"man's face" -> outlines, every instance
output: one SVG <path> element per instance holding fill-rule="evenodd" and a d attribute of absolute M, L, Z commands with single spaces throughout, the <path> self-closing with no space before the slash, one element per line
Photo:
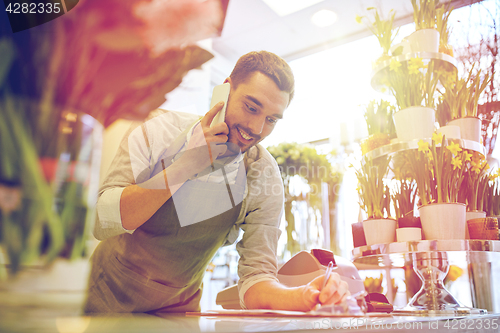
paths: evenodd
<path fill-rule="evenodd" d="M 278 120 L 283 117 L 283 113 L 288 104 L 289 96 L 287 92 L 280 90 L 274 81 L 264 74 L 255 71 L 246 81 L 242 82 L 235 88 L 232 83 L 230 77 L 225 82 L 231 83 L 231 88 L 226 113 L 225 121 L 229 129 L 228 142 L 238 146 L 242 153 L 261 141 L 272 132 Z M 231 149 L 231 145 L 227 146 Z"/>

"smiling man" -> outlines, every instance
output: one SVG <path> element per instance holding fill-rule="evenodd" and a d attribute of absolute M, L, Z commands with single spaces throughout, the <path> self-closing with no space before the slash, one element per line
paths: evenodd
<path fill-rule="evenodd" d="M 348 295 L 347 284 L 333 273 L 323 289 L 323 275 L 301 287 L 287 289 L 277 281 L 277 244 L 280 233 L 279 226 L 284 205 L 283 187 L 278 167 L 271 155 L 258 143 L 271 133 L 292 99 L 294 92 L 294 79 L 290 68 L 284 60 L 271 53 L 262 51 L 248 53 L 240 58 L 231 74 L 225 81 L 230 84 L 225 121 L 210 127 L 213 119 L 223 107 L 223 103 L 217 104 L 200 119 L 196 115 L 160 110 L 155 111 L 146 122 L 130 130 L 122 142 L 99 194 L 94 234 L 101 241 L 91 258 L 92 268 L 84 312 L 175 312 L 198 311 L 204 272 L 218 249 L 236 241 L 240 228 L 245 232 L 236 247 L 241 257 L 238 264 L 240 302 L 243 308 L 264 308 L 308 311 L 319 303 L 326 304 L 339 302 Z"/>

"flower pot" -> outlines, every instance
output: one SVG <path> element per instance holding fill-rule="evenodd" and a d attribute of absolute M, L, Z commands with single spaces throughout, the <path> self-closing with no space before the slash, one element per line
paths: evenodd
<path fill-rule="evenodd" d="M 358 247 L 366 245 L 366 241 L 364 233 L 363 224 L 363 222 L 356 222 L 351 225 L 352 229 L 353 239 L 353 245 L 354 247 Z"/>
<path fill-rule="evenodd" d="M 416 139 L 431 138 L 434 131 L 435 115 L 435 110 L 431 108 L 416 106 L 406 108 L 394 113 L 393 117 L 394 119 L 397 135 L 400 141 L 408 141 Z"/>
<path fill-rule="evenodd" d="M 397 242 L 418 241 L 422 239 L 422 230 L 421 228 L 411 227 L 406 227 L 404 228 L 400 228 L 396 229 Z"/>
<path fill-rule="evenodd" d="M 500 239 L 499 238 L 498 219 L 490 217 L 486 217 L 484 218 L 478 218 L 472 219 L 467 221 L 468 230 L 469 230 L 470 239 L 496 240 Z"/>
<path fill-rule="evenodd" d="M 466 219 L 466 205 L 461 203 L 436 203 L 418 207 L 421 221 L 425 240 L 442 239 L 465 239 Z"/>
<path fill-rule="evenodd" d="M 408 216 L 404 217 L 398 218 L 398 228 L 421 228 L 421 226 L 420 217 L 411 216 Z"/>
<path fill-rule="evenodd" d="M 363 224 L 364 233 L 367 245 L 390 243 L 394 242 L 395 238 L 396 220 L 392 219 L 369 219 L 362 222 Z"/>
<path fill-rule="evenodd" d="M 410 35 L 407 38 L 410 44 L 411 52 L 429 52 L 438 53 L 439 51 L 440 33 L 435 29 L 421 29 L 414 32 Z"/>
<path fill-rule="evenodd" d="M 456 125 L 445 125 L 447 126 L 443 126 L 438 129 L 437 128 L 437 133 L 439 133 L 443 134 L 446 138 L 455 139 L 461 139 L 461 134 L 460 127 Z"/>
<path fill-rule="evenodd" d="M 466 214 L 466 221 L 473 219 L 480 218 L 485 218 L 486 216 L 486 212 L 482 211 L 475 210 L 473 211 L 467 211 Z M 470 239 L 469 235 L 469 231 L 467 227 L 466 229 L 466 239 Z"/>
<path fill-rule="evenodd" d="M 477 117 L 465 117 L 463 118 L 459 118 L 451 120 L 447 125 L 455 125 L 460 127 L 461 138 L 466 140 L 470 140 L 478 142 L 481 142 L 481 120 Z"/>

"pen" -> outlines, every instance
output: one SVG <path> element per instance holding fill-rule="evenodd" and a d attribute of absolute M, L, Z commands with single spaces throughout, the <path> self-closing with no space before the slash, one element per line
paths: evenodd
<path fill-rule="evenodd" d="M 333 269 L 333 263 L 334 262 L 330 261 L 325 272 L 325 275 L 323 284 L 321 290 L 323 290 L 330 276 Z"/>

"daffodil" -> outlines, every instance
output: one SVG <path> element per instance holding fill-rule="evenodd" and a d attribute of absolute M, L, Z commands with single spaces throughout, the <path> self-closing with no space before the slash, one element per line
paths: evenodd
<path fill-rule="evenodd" d="M 422 140 L 421 139 L 418 143 L 418 151 L 420 152 L 424 152 L 429 151 L 429 143 Z"/>
<path fill-rule="evenodd" d="M 409 59 L 409 67 L 424 68 L 426 67 L 423 62 L 423 59 L 419 57 L 415 57 L 417 58 L 413 58 Z"/>
<path fill-rule="evenodd" d="M 408 73 L 411 74 L 419 74 L 420 72 L 418 67 L 413 66 L 409 66 L 408 69 Z"/>
<path fill-rule="evenodd" d="M 453 170 L 460 169 L 461 169 L 462 165 L 462 160 L 457 156 L 452 159 L 451 163 L 454 167 Z"/>
<path fill-rule="evenodd" d="M 362 17 L 358 15 L 356 15 L 355 19 L 358 24 L 361 24 L 362 22 Z"/>
<path fill-rule="evenodd" d="M 474 155 L 470 154 L 465 150 L 464 152 L 463 150 L 464 161 L 471 161 L 471 157 Z"/>
<path fill-rule="evenodd" d="M 401 63 L 394 58 L 391 58 L 390 64 L 389 65 L 390 71 L 395 71 L 397 72 L 402 65 L 401 64 Z"/>
<path fill-rule="evenodd" d="M 432 135 L 432 139 L 436 144 L 440 144 L 441 143 L 443 138 L 443 134 L 441 133 L 434 132 Z"/>
<path fill-rule="evenodd" d="M 476 161 L 471 161 L 471 171 L 476 172 L 474 173 L 479 174 L 481 169 L 481 167 L 480 163 L 474 162 Z"/>
<path fill-rule="evenodd" d="M 452 143 L 446 147 L 452 154 L 456 156 L 458 153 L 458 152 L 462 151 L 462 150 L 457 143 Z"/>

